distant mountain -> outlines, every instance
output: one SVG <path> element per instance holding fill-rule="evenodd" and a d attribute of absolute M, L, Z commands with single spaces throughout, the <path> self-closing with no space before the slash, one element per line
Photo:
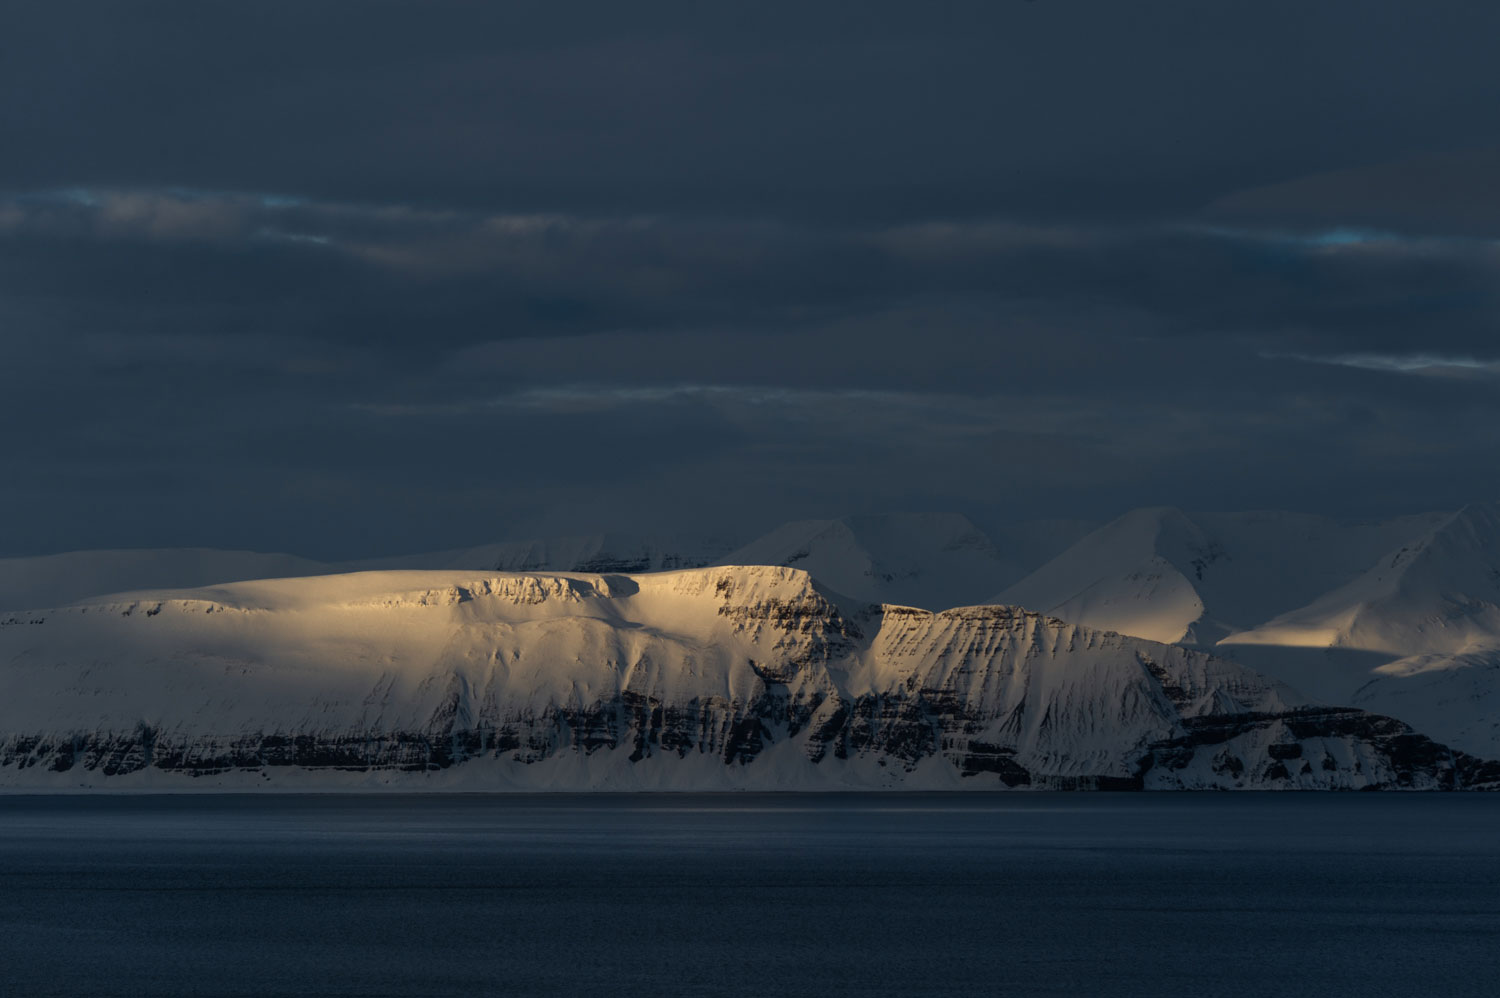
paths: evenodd
<path fill-rule="evenodd" d="M 1224 638 L 1225 651 L 1287 677 L 1322 698 L 1388 710 L 1463 744 L 1500 755 L 1500 504 L 1476 504 L 1445 517 L 1421 535 L 1388 552 L 1355 579 L 1258 626 Z M 1323 656 L 1291 655 L 1290 649 L 1327 650 Z"/>
<path fill-rule="evenodd" d="M 722 557 L 720 565 L 782 565 L 804 570 L 820 582 L 843 594 L 873 603 L 888 603 L 937 610 L 982 603 L 1006 580 L 1018 578 L 1037 563 L 1061 550 L 1087 528 L 1078 522 L 1056 520 L 1012 525 L 997 541 L 964 516 L 956 513 L 912 513 L 861 516 L 791 522 Z"/>
<path fill-rule="evenodd" d="M 839 598 L 799 570 L 782 567 L 720 567 L 655 574 L 483 574 L 459 572 L 377 572 L 120 595 L 0 619 L 0 783 L 8 786 L 159 788 L 331 787 L 504 789 L 951 788 L 1207 788 L 1500 787 L 1500 767 L 1435 743 L 1396 721 L 1353 709 L 1327 709 L 1240 665 L 1198 651 L 1102 632 L 1006 606 L 936 612 Z"/>
<path fill-rule="evenodd" d="M 1170 508 L 1136 509 L 1090 534 L 1055 559 L 993 597 L 1087 625 L 1155 640 L 1212 648 L 1327 703 L 1353 705 L 1396 716 L 1440 740 L 1478 754 L 1500 754 L 1500 506 L 1480 503 L 1455 513 L 1436 513 L 1371 522 L 1348 522 L 1291 513 L 1193 514 Z"/>
<path fill-rule="evenodd" d="M 1232 638 L 1234 642 L 1303 647 L 1345 647 L 1398 654 L 1455 654 L 1500 641 L 1500 505 L 1469 505 L 1383 557 L 1356 578 L 1309 603 Z"/>
<path fill-rule="evenodd" d="M 1167 506 L 1134 510 L 1093 532 L 1025 578 L 991 596 L 991 602 L 1020 605 L 1087 625 L 1160 641 L 1210 646 L 1230 633 L 1247 630 L 1351 581 L 1389 550 L 1414 540 L 1445 519 L 1447 514 L 1428 514 L 1375 522 L 1343 522 L 1318 516 L 1279 512 L 1192 514 Z"/>

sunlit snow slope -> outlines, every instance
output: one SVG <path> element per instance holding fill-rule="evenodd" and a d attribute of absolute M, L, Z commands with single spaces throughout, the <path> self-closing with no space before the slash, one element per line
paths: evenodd
<path fill-rule="evenodd" d="M 996 594 L 992 601 L 1024 606 L 1091 626 L 1166 642 L 1208 645 L 1231 633 L 1251 628 L 1354 579 L 1389 550 L 1420 536 L 1446 517 L 1440 513 L 1385 521 L 1348 523 L 1310 515 L 1281 512 L 1190 514 L 1171 507 L 1137 509 L 1094 531 L 1024 579 Z"/>
<path fill-rule="evenodd" d="M 205 549 L 95 550 L 48 556 L 0 559 L 0 610 L 54 606 L 116 592 L 150 588 L 184 588 L 256 579 L 392 570 L 459 570 L 481 572 L 643 573 L 726 564 L 784 565 L 806 569 L 827 584 L 858 599 L 933 608 L 976 603 L 1065 548 L 1089 527 L 1080 521 L 1053 520 L 1008 524 L 990 536 L 959 514 L 886 514 L 789 523 L 740 547 L 724 537 L 690 535 L 657 536 L 612 532 L 502 542 L 440 551 L 328 563 L 287 555 Z"/>
<path fill-rule="evenodd" d="M 328 563 L 290 555 L 200 548 L 170 549 L 88 550 L 52 555 L 0 559 L 0 611 L 57 606 L 123 591 L 165 588 L 190 588 L 241 581 L 326 575 L 375 570 L 414 570 L 646 572 L 710 565 L 734 546 L 728 541 L 694 537 L 658 538 L 617 532 L 498 543 L 437 552 L 381 557 L 343 563 Z"/>
<path fill-rule="evenodd" d="M 1294 681 L 1324 699 L 1389 711 L 1471 750 L 1500 755 L 1500 505 L 1480 503 L 1446 517 L 1422 535 L 1387 553 L 1359 577 L 1303 606 L 1223 641 L 1224 650 Z"/>
<path fill-rule="evenodd" d="M 1354 710 L 1318 708 L 1274 681 L 1202 652 L 1109 634 L 1004 606 L 934 612 L 842 600 L 817 587 L 805 572 L 783 567 L 721 567 L 633 576 L 390 572 L 255 582 L 192 590 L 128 594 L 6 618 L 0 628 L 0 782 L 10 786 L 604 788 L 1031 787 L 1455 787 L 1497 782 L 1497 767 L 1435 744 L 1393 720 Z"/>

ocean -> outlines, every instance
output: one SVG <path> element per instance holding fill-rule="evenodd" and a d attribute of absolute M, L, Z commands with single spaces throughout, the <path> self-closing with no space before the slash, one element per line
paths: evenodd
<path fill-rule="evenodd" d="M 1451 794 L 1015 794 L 303 795 L 0 795 L 0 995 L 550 995 L 755 996 L 916 995 L 1493 996 L 1500 978 L 1500 796 Z"/>

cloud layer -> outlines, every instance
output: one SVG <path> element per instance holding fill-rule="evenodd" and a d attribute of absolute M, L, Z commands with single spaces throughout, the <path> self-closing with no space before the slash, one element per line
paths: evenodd
<path fill-rule="evenodd" d="M 1278 506 L 1362 515 L 1447 506 L 1496 493 L 1500 215 L 1485 113 L 1500 97 L 1486 46 L 1500 15 L 1467 3 L 1433 3 L 1413 22 L 1397 2 L 1320 4 L 990 3 L 920 13 L 906 5 L 862 5 L 858 20 L 771 6 L 732 16 L 685 5 L 626 16 L 612 6 L 368 5 L 356 24 L 336 5 L 80 5 L 11 15 L 14 50 L 0 70 L 0 123 L 13 151 L 0 164 L 0 409 L 9 431 L 0 463 L 1 554 L 138 543 L 249 546 L 339 556 L 467 543 L 542 530 L 764 526 L 779 519 L 888 508 L 959 508 L 980 517 L 1111 514 L 1129 505 Z"/>

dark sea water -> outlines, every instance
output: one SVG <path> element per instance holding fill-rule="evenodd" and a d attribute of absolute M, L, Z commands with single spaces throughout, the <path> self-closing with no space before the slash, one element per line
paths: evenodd
<path fill-rule="evenodd" d="M 7 995 L 1254 995 L 1494 995 L 1500 992 L 1500 795 L 1012 795 L 248 796 L 0 796 L 0 993 Z"/>

